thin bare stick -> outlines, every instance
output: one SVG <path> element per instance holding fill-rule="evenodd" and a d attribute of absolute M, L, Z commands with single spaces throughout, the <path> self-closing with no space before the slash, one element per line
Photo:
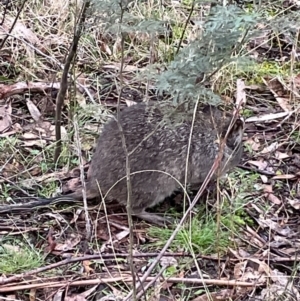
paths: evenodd
<path fill-rule="evenodd" d="M 76 54 L 77 49 L 83 26 L 85 22 L 87 10 L 90 5 L 90 0 L 85 0 L 83 3 L 77 24 L 77 27 L 75 31 L 72 44 L 70 48 L 70 51 L 67 57 L 66 62 L 64 67 L 60 84 L 60 89 L 57 96 L 56 103 L 55 126 L 56 142 L 57 142 L 55 150 L 54 158 L 54 162 L 57 163 L 59 156 L 60 156 L 62 143 L 61 142 L 61 116 L 62 108 L 68 86 L 68 76 L 70 67 L 73 60 Z"/>
<path fill-rule="evenodd" d="M 189 23 L 191 18 L 194 11 L 195 5 L 195 0 L 193 0 L 191 8 L 187 19 L 186 20 L 181 36 L 179 40 L 179 43 L 175 54 L 177 55 L 178 53 L 181 48 L 181 46 L 183 42 L 187 27 Z"/>
<path fill-rule="evenodd" d="M 133 252 L 134 240 L 133 224 L 132 213 L 132 190 L 130 174 L 131 175 L 130 169 L 129 156 L 128 150 L 126 145 L 126 141 L 125 137 L 120 120 L 120 102 L 122 93 L 123 85 L 123 78 L 124 56 L 124 46 L 125 36 L 120 28 L 121 40 L 121 62 L 119 75 L 120 81 L 120 88 L 117 107 L 117 121 L 121 136 L 123 150 L 124 150 L 126 161 L 126 172 L 127 194 L 127 200 L 126 209 L 128 218 L 129 232 L 129 258 L 128 256 L 130 269 L 132 275 L 133 287 L 132 294 L 133 292 L 133 300 L 137 300 L 136 297 L 136 272 L 134 262 Z M 125 12 L 127 8 L 125 4 L 124 8 L 121 1 L 120 3 L 121 13 L 120 19 L 120 23 L 122 26 L 124 12 Z"/>
<path fill-rule="evenodd" d="M 17 15 L 14 20 L 13 24 L 12 24 L 10 29 L 7 35 L 5 36 L 0 45 L 0 48 L 1 50 L 4 45 L 6 41 L 13 29 L 15 25 L 16 24 L 20 14 L 22 11 L 24 7 L 26 2 L 28 1 L 26 0 L 24 0 L 17 14 Z M 5 16 L 6 10 L 6 6 L 5 9 L 3 16 L 3 20 L 1 21 L 1 25 L 3 24 Z M 7 4 L 7 6 L 9 2 L 8 0 Z"/>
<path fill-rule="evenodd" d="M 74 131 L 75 135 L 74 136 L 76 147 L 77 152 L 79 160 L 80 176 L 81 183 L 82 187 L 82 192 L 84 208 L 86 224 L 86 240 L 90 239 L 92 235 L 92 229 L 91 222 L 88 211 L 87 199 L 86 190 L 86 184 L 84 176 L 84 164 L 82 156 L 80 141 L 78 124 L 76 115 L 75 117 L 74 115 Z"/>
<path fill-rule="evenodd" d="M 114 283 L 118 282 L 127 283 L 132 283 L 132 276 L 124 273 L 120 275 L 116 275 L 113 277 L 108 278 L 101 275 L 94 279 L 90 279 L 71 281 L 72 280 L 60 281 L 48 281 L 44 279 L 42 283 L 22 284 L 11 286 L 0 286 L 0 293 L 7 292 L 13 292 L 21 290 L 37 289 L 42 288 L 53 288 L 57 287 L 60 288 L 69 286 L 73 286 L 80 287 L 78 286 L 96 285 L 102 283 Z M 259 287 L 264 285 L 264 283 L 259 283 L 242 281 L 230 280 L 208 279 L 188 278 L 174 277 L 166 278 L 160 277 L 159 281 L 163 283 L 183 283 L 187 284 L 208 285 L 214 285 L 230 287 L 253 287 L 251 288 Z M 147 282 L 153 282 L 157 277 L 148 277 L 144 280 Z"/>

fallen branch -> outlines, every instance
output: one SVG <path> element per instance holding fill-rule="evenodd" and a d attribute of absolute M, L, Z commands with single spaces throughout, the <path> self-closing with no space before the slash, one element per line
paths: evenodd
<path fill-rule="evenodd" d="M 105 278 L 97 277 L 97 274 L 95 274 L 96 279 L 92 279 L 72 281 L 58 281 L 48 282 L 47 279 L 42 279 L 43 283 L 30 284 L 5 286 L 0 286 L 0 293 L 7 292 L 32 289 L 64 287 L 76 286 L 97 285 L 101 283 L 112 283 L 121 282 L 132 283 L 132 276 L 128 275 L 122 275 L 117 277 Z M 198 284 L 196 285 L 210 285 L 242 287 L 257 287 L 258 284 L 250 282 L 231 280 L 206 279 L 192 278 L 182 278 L 172 277 L 168 278 L 160 277 L 159 281 L 162 283 L 164 282 L 169 283 Z M 143 281 L 147 282 L 152 281 L 157 277 L 148 277 Z M 140 277 L 143 275 L 139 275 Z"/>

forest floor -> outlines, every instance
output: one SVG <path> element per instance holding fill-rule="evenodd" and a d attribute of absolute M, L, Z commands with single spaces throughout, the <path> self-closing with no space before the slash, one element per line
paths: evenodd
<path fill-rule="evenodd" d="M 129 300 L 134 281 L 143 287 L 137 300 L 189 300 L 194 301 L 219 300 L 300 300 L 299 256 L 300 240 L 300 143 L 299 96 L 300 78 L 298 28 L 292 39 L 284 32 L 275 32 L 262 22 L 260 36 L 245 45 L 244 52 L 255 61 L 250 71 L 226 66 L 216 73 L 209 83 L 211 88 L 227 104 L 234 99 L 238 79 L 244 82 L 247 99 L 241 112 L 245 120 L 244 151 L 242 161 L 227 177 L 211 185 L 192 212 L 191 218 L 180 230 L 160 261 L 156 259 L 175 227 L 156 227 L 134 217 L 134 242 L 130 245 L 126 209 L 114 204 L 105 207 L 89 202 L 89 221 L 92 228 L 92 236 L 88 237 L 85 210 L 81 204 L 57 204 L 24 212 L 6 214 L 0 213 L 0 300 Z M 0 10 L 2 16 L 0 46 L 0 210 L 3 205 L 28 202 L 38 197 L 45 198 L 74 191 L 81 184 L 82 170 L 87 171 L 95 143 L 102 126 L 116 109 L 119 100 L 122 108 L 143 100 L 145 96 L 156 99 L 155 84 L 141 76 L 151 64 L 159 72 L 167 68 L 184 31 L 183 48 L 200 32 L 196 24 L 203 11 L 196 9 L 186 27 L 193 1 L 169 1 L 167 11 L 154 1 L 136 1 L 131 13 L 136 18 L 142 20 L 145 12 L 149 12 L 149 16 L 169 20 L 167 34 L 162 36 L 133 32 L 128 34 L 123 55 L 121 42 L 116 33 L 108 33 L 93 19 L 84 30 L 80 41 L 76 59 L 70 71 L 70 85 L 64 105 L 61 130 L 63 146 L 58 162 L 53 160 L 56 145 L 55 126 L 55 104 L 65 60 L 72 42 L 76 17 L 75 2 L 69 1 L 0 1 Z M 265 12 L 270 17 L 300 18 L 300 11 L 296 1 L 284 1 L 284 6 L 276 5 L 277 1 L 266 1 Z M 153 210 L 163 214 L 171 215 L 179 221 L 184 213 L 182 192 L 177 192 Z M 158 264 L 141 285 L 139 282 L 155 259 Z M 246 1 L 241 1 L 243 10 L 254 9 Z M 133 250 L 133 267 L 129 261 L 131 246 Z M 121 59 L 126 64 L 121 67 Z M 131 272 L 134 267 L 135 278 Z"/>

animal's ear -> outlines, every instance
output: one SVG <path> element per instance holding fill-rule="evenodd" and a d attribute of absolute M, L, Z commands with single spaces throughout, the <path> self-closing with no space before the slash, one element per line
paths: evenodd
<path fill-rule="evenodd" d="M 211 105 L 205 105 L 202 110 L 203 112 L 203 113 L 207 114 L 212 113 L 213 108 L 212 107 Z"/>
<path fill-rule="evenodd" d="M 242 119 L 241 118 L 237 118 L 233 125 L 231 129 L 230 134 L 240 130 L 241 127 L 243 130 L 244 126 L 244 123 Z"/>
<path fill-rule="evenodd" d="M 222 114 L 218 109 L 217 107 L 210 105 L 205 105 L 202 110 L 203 114 L 210 120 L 211 120 L 212 124 L 218 127 L 219 124 L 221 120 L 222 116 L 221 114 Z"/>
<path fill-rule="evenodd" d="M 202 110 L 203 113 L 207 115 L 212 115 L 210 116 L 220 118 L 223 112 L 218 109 L 218 107 L 211 105 L 205 105 Z M 224 113 L 225 114 L 225 111 Z"/>
<path fill-rule="evenodd" d="M 220 109 L 216 106 L 210 105 L 206 105 L 202 108 L 202 112 L 211 119 L 211 121 L 218 125 L 218 127 L 222 127 L 223 126 L 222 124 L 225 120 L 227 115 L 229 114 L 224 110 Z"/>
<path fill-rule="evenodd" d="M 238 118 L 234 123 L 229 133 L 228 134 L 226 143 L 228 147 L 232 148 L 233 149 L 235 148 L 242 143 L 243 134 L 244 130 L 244 123 L 242 119 L 240 118 Z M 227 131 L 223 132 L 224 138 L 226 134 L 226 132 Z"/>

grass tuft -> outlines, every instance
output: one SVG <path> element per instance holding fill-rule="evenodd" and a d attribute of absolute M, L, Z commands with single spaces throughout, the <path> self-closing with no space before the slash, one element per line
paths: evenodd
<path fill-rule="evenodd" d="M 0 274 L 4 274 L 7 275 L 17 273 L 21 273 L 33 269 L 40 267 L 44 262 L 43 256 L 38 252 L 24 243 L 20 243 L 16 240 L 11 244 L 5 244 L 1 243 L 0 250 Z"/>

